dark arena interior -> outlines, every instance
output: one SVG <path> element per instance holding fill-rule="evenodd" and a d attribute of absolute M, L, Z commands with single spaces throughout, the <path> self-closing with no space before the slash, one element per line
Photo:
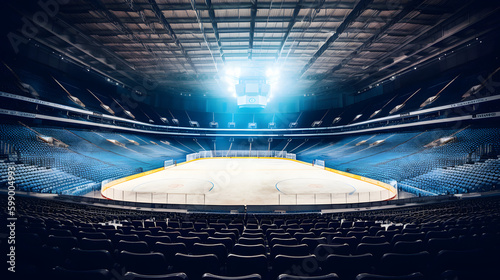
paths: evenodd
<path fill-rule="evenodd" d="M 4 0 L 0 12 L 0 186 L 2 279 L 57 280 L 78 279 L 101 280 L 165 279 L 172 280 L 322 280 L 429 279 L 433 280 L 500 279 L 500 236 L 500 6 L 498 1 L 444 0 Z"/>

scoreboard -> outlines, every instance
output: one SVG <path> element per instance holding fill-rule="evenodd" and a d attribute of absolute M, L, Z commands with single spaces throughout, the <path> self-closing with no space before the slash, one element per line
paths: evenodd
<path fill-rule="evenodd" d="M 245 79 L 240 79 L 239 83 L 235 85 L 235 88 L 237 96 L 237 103 L 240 108 L 263 108 L 267 106 L 268 97 L 271 87 L 266 81 L 266 79 L 258 78 L 250 78 L 246 77 Z"/>

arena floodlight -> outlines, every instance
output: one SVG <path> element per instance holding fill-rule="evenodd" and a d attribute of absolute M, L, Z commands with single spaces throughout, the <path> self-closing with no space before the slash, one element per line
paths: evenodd
<path fill-rule="evenodd" d="M 322 122 L 321 120 L 319 121 L 314 121 L 311 126 L 312 127 L 317 127 L 321 126 Z"/>
<path fill-rule="evenodd" d="M 196 121 L 189 121 L 190 126 L 193 127 L 199 128 L 200 126 L 198 122 Z"/>

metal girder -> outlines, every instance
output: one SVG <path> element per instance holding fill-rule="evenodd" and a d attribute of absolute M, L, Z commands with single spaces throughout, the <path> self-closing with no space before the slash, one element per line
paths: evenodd
<path fill-rule="evenodd" d="M 413 0 L 400 12 L 375 33 L 367 40 L 347 57 L 343 59 L 341 63 L 335 66 L 327 73 L 325 75 L 333 74 L 336 71 L 340 69 L 352 59 L 358 55 L 361 52 L 365 50 L 369 47 L 384 34 L 386 33 L 388 29 L 405 17 L 423 3 L 426 0 Z"/>
<path fill-rule="evenodd" d="M 162 25 L 164 29 L 168 31 L 173 40 L 173 43 L 178 46 L 180 50 L 184 57 L 195 73 L 197 73 L 197 70 L 194 64 L 189 57 L 187 53 L 184 49 L 182 45 L 179 41 L 174 31 L 158 6 L 155 0 L 148 0 L 150 7 L 155 15 Z"/>
<path fill-rule="evenodd" d="M 498 12 L 500 9 L 498 6 L 497 8 L 489 9 L 483 11 L 483 14 L 479 15 L 467 15 L 468 22 L 457 25 L 452 24 L 452 28 L 445 30 L 442 28 L 434 28 L 435 31 L 430 33 L 438 34 L 438 38 L 422 46 L 411 54 L 405 57 L 406 60 L 432 47 L 446 39 L 464 30 L 471 25 L 477 23 L 481 20 Z M 476 33 L 458 41 L 452 45 L 445 48 L 444 49 L 440 48 L 440 51 L 434 53 L 423 58 L 419 58 L 415 63 L 411 63 L 394 72 L 391 73 L 377 80 L 377 82 L 380 82 L 414 67 L 431 59 L 439 56 L 475 38 L 498 28 L 498 24 L 497 26 L 490 26 L 490 28 L 483 29 Z M 402 59 L 399 59 L 392 62 L 392 63 L 381 68 L 383 70 L 403 61 Z"/>
<path fill-rule="evenodd" d="M 295 24 L 297 17 L 302 7 L 303 0 L 299 0 L 296 4 L 292 14 L 292 17 L 288 23 L 288 25 L 284 35 L 280 43 L 280 47 L 278 52 L 276 55 L 276 59 L 280 59 L 281 53 L 285 45 L 285 43 L 292 29 Z"/>
<path fill-rule="evenodd" d="M 290 40 L 303 42 L 305 43 L 309 42 L 314 43 L 324 42 L 326 38 L 318 38 L 296 37 L 289 37 Z M 126 45 L 135 44 L 132 42 L 128 42 L 117 39 L 113 36 L 109 36 L 110 41 L 103 38 L 102 39 L 103 44 L 121 44 Z M 250 37 L 231 37 L 229 38 L 223 38 L 221 43 L 229 43 L 248 42 Z M 254 42 L 272 42 L 277 43 L 281 42 L 281 37 L 254 37 Z M 147 44 L 168 43 L 176 43 L 172 40 L 168 40 L 151 38 L 152 39 L 142 39 L 143 43 Z M 357 43 L 361 44 L 363 41 L 362 39 L 354 38 L 342 38 L 337 40 L 337 42 L 342 42 Z M 176 40 L 183 43 L 201 43 L 204 41 L 196 38 L 183 38 L 181 39 Z M 216 44 L 216 41 L 213 39 L 207 38 L 207 42 L 212 44 Z"/>
<path fill-rule="evenodd" d="M 349 25 L 355 21 L 357 17 L 365 11 L 368 6 L 373 0 L 360 0 L 356 6 L 349 14 L 337 29 L 335 33 L 331 36 L 328 39 L 318 50 L 308 62 L 301 70 L 299 73 L 299 77 L 301 77 L 328 48 L 331 44 L 339 38 L 340 34 L 342 34 Z"/>
<path fill-rule="evenodd" d="M 322 33 L 327 33 L 334 32 L 336 28 L 327 28 L 311 27 L 309 28 L 293 28 L 293 32 L 302 33 L 306 32 L 311 34 Z M 109 36 L 126 35 L 123 33 L 118 33 L 115 31 L 110 30 L 92 29 L 86 29 L 87 34 L 101 36 Z M 231 33 L 251 33 L 253 29 L 249 28 L 242 27 L 240 28 L 218 28 L 218 34 Z M 287 31 L 282 28 L 254 28 L 253 31 L 255 33 L 284 33 Z M 175 29 L 176 35 L 187 34 L 201 34 L 201 31 L 198 29 Z M 352 32 L 375 33 L 380 29 L 376 28 L 350 28 L 349 31 Z M 135 34 L 148 36 L 143 30 L 142 30 L 134 30 Z M 155 34 L 170 34 L 166 31 L 156 30 Z M 402 31 L 401 34 L 406 33 L 411 34 L 409 31 Z M 204 30 L 213 31 L 209 27 Z"/>
<path fill-rule="evenodd" d="M 225 62 L 225 59 L 223 50 L 222 45 L 220 41 L 219 33 L 217 25 L 217 23 L 214 10 L 212 4 L 211 0 L 205 0 L 205 2 L 208 8 L 208 12 L 212 26 L 212 28 L 215 38 L 219 51 L 220 56 L 223 62 Z"/>
<path fill-rule="evenodd" d="M 137 80 L 126 72 L 123 70 L 135 70 L 135 67 L 130 64 L 112 51 L 107 48 L 101 43 L 77 29 L 58 17 L 57 21 L 53 21 L 49 18 L 47 22 L 31 21 L 37 26 L 51 34 L 58 39 L 109 69 L 118 73 L 132 82 L 137 82 Z M 50 42 L 42 38 L 38 38 L 40 42 L 58 51 L 67 55 L 76 61 L 82 61 L 80 59 L 57 46 L 55 46 Z M 29 19 L 33 19 L 33 15 L 22 8 L 11 6 L 15 11 Z M 127 68 L 129 69 L 120 69 L 120 67 Z M 124 84 L 129 84 L 125 82 L 119 81 Z M 107 76 L 109 74 L 103 74 Z"/>
<path fill-rule="evenodd" d="M 225 3 L 216 3 L 212 5 L 215 10 L 242 9 L 252 9 L 252 2 L 227 2 Z M 296 4 L 290 1 L 282 2 L 276 5 L 276 1 L 259 1 L 259 9 L 294 9 Z M 326 9 L 346 9 L 350 10 L 354 8 L 356 3 L 355 1 L 349 1 L 343 2 L 332 1 L 330 2 L 326 2 L 323 7 Z M 188 3 L 164 3 L 157 6 L 162 10 L 191 10 L 192 6 Z M 447 9 L 438 5 L 430 4 L 421 8 L 421 12 L 429 14 L 437 14 L 446 13 Z M 64 6 L 62 11 L 66 13 L 73 13 L 82 11 L 87 12 L 92 9 L 92 6 L 84 4 L 80 4 L 82 5 Z M 370 8 L 377 10 L 393 10 L 397 7 L 391 3 L 385 3 L 382 1 L 379 3 L 374 3 Z M 115 11 L 129 11 L 130 7 L 124 3 L 107 3 L 108 9 Z M 317 5 L 317 1 L 304 1 L 302 5 L 303 9 L 314 9 Z M 139 10 L 145 10 L 149 9 L 148 5 L 144 3 L 134 3 L 134 7 Z M 197 4 L 197 10 L 208 10 L 209 8 L 205 5 Z"/>
<path fill-rule="evenodd" d="M 255 20 L 257 12 L 257 1 L 259 0 L 251 0 L 252 4 L 251 13 L 251 17 L 249 35 L 249 42 L 248 59 L 251 60 L 252 60 L 253 45 L 254 40 L 255 24 Z"/>
<path fill-rule="evenodd" d="M 108 22 L 111 23 L 121 30 L 124 33 L 128 36 L 132 37 L 135 41 L 142 45 L 147 51 L 148 49 L 140 39 L 126 26 L 121 22 L 121 19 L 116 16 L 106 8 L 106 6 L 100 1 L 102 0 L 90 0 L 90 1 L 97 11 L 101 12 Z"/>
<path fill-rule="evenodd" d="M 217 62 L 213 54 L 210 44 L 206 35 L 204 26 L 202 21 L 201 20 L 201 16 L 199 10 L 197 10 L 197 5 L 196 0 L 190 0 L 191 8 L 195 13 L 196 15 L 196 20 L 199 25 L 200 30 L 203 37 L 203 39 L 210 53 L 211 58 L 213 62 L 214 68 L 218 74 L 219 70 Z M 223 63 L 225 62 L 224 57 L 221 56 Z M 219 47 L 219 54 L 223 54 L 220 52 L 222 51 Z"/>
<path fill-rule="evenodd" d="M 328 22 L 332 23 L 336 22 L 341 23 L 346 18 L 342 16 L 315 16 L 313 20 L 312 16 L 307 15 L 301 20 L 310 22 L 314 20 L 314 22 Z M 246 16 L 234 17 L 231 16 L 227 17 L 221 17 L 217 18 L 217 23 L 229 23 L 252 22 L 252 16 Z M 291 20 L 291 16 L 276 16 L 270 17 L 256 16 L 254 21 L 262 23 L 267 22 L 287 22 Z M 199 23 L 197 19 L 193 17 L 169 17 L 169 23 L 174 24 L 179 24 L 188 23 L 192 24 Z M 107 20 L 93 17 L 89 17 L 82 20 L 76 20 L 73 22 L 80 24 L 110 23 Z M 385 23 L 391 19 L 388 17 L 359 17 L 357 20 L 361 22 L 367 22 L 365 21 Z M 144 21 L 139 17 L 130 17 L 126 18 L 121 18 L 122 23 L 140 24 Z M 425 20 L 409 19 L 406 23 L 419 24 L 425 25 L 428 22 Z M 211 23 L 211 18 L 203 17 L 199 19 L 203 23 Z M 146 17 L 145 19 L 149 22 L 158 23 L 159 21 L 153 17 Z"/>

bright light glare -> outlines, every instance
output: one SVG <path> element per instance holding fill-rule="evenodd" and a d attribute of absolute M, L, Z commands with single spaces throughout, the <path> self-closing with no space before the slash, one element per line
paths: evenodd
<path fill-rule="evenodd" d="M 225 76 L 227 77 L 224 77 L 225 82 L 230 85 L 232 85 L 236 84 L 236 82 L 234 78 L 230 76 Z"/>
<path fill-rule="evenodd" d="M 279 74 L 279 69 L 275 68 L 269 68 L 266 70 L 266 74 L 267 78 L 278 78 L 280 73 Z"/>
<path fill-rule="evenodd" d="M 228 76 L 236 78 L 239 78 L 241 74 L 241 69 L 238 67 L 232 68 L 234 67 L 229 67 L 225 69 L 225 75 Z"/>

